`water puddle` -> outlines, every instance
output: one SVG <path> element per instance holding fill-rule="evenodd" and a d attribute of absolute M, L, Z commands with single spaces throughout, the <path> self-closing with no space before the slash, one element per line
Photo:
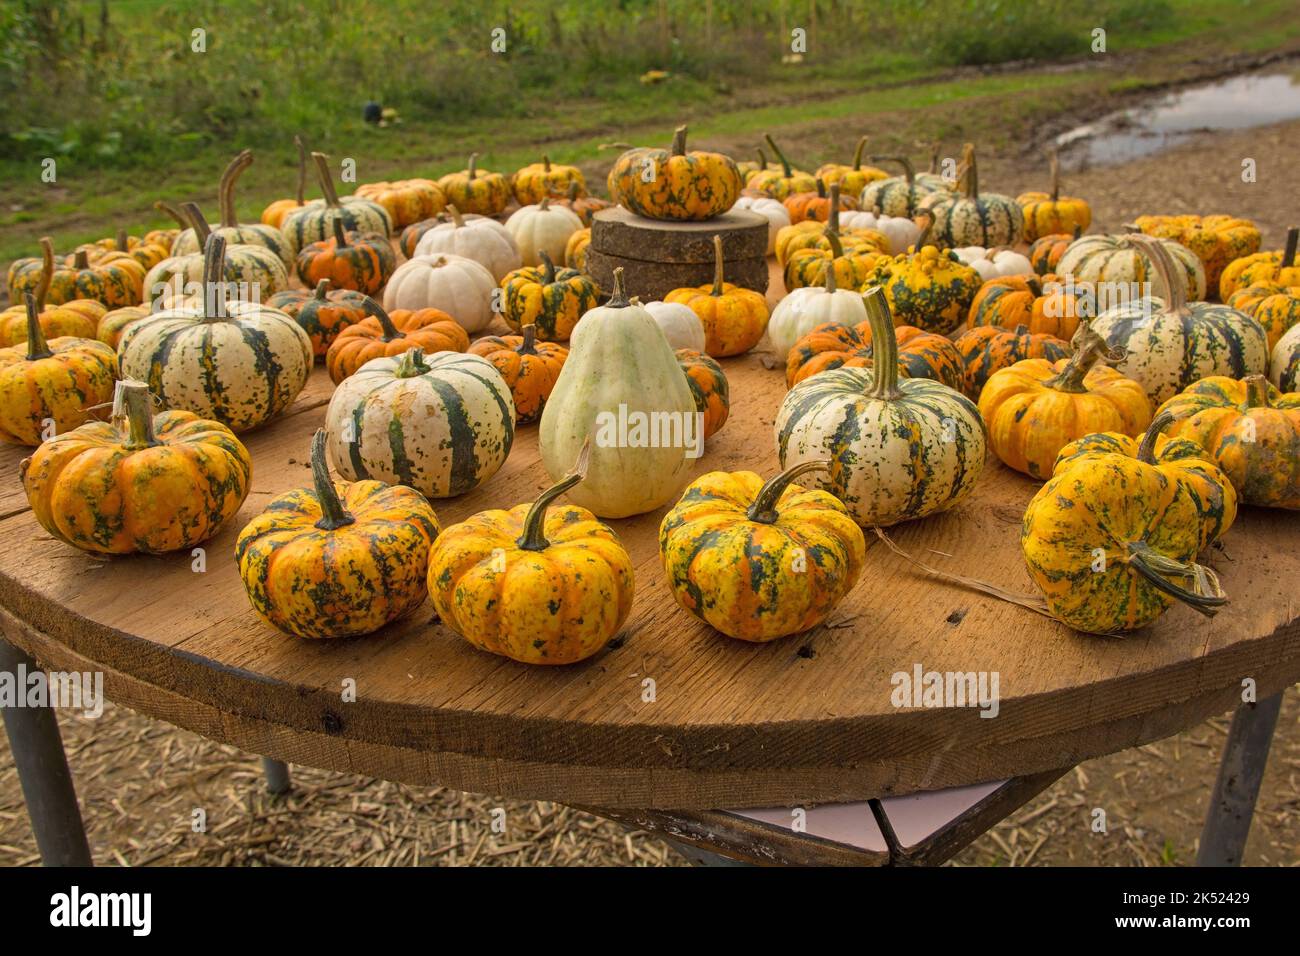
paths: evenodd
<path fill-rule="evenodd" d="M 1111 165 L 1127 162 L 1172 147 L 1200 132 L 1249 128 L 1300 118 L 1300 77 L 1288 73 L 1247 74 L 1158 96 L 1149 103 L 1117 112 L 1059 135 L 1056 139 L 1063 167 L 1071 169 Z"/>

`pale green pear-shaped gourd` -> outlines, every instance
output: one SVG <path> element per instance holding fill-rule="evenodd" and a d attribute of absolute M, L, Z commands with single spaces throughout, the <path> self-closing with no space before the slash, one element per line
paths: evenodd
<path fill-rule="evenodd" d="M 619 518 L 648 512 L 675 500 L 689 477 L 693 458 L 702 447 L 702 427 L 687 381 L 655 318 L 644 308 L 628 301 L 623 285 L 622 269 L 616 269 L 613 294 L 607 305 L 586 311 L 571 335 L 569 354 L 540 419 L 539 443 L 543 462 L 550 476 L 560 478 L 570 470 L 588 436 L 593 438 L 587 479 L 567 492 L 570 500 L 604 518 Z"/>

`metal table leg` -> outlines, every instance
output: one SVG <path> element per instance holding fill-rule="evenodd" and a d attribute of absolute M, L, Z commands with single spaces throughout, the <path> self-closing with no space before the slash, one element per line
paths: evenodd
<path fill-rule="evenodd" d="M 92 860 L 54 710 L 49 707 L 32 708 L 16 706 L 3 708 L 3 717 L 33 831 L 44 866 L 91 866 Z M 36 663 L 25 653 L 0 638 L 0 670 L 16 675 L 21 664 L 29 674 L 37 669 Z"/>
<path fill-rule="evenodd" d="M 1255 704 L 1244 704 L 1234 713 L 1201 836 L 1197 859 L 1197 866 L 1240 866 L 1283 697 L 1280 693 Z"/>
<path fill-rule="evenodd" d="M 694 845 L 665 838 L 664 840 L 689 861 L 693 866 L 702 867 L 747 867 L 753 865 L 745 861 L 734 859 Z"/>
<path fill-rule="evenodd" d="M 290 788 L 290 776 L 287 764 L 274 758 L 262 757 L 262 763 L 264 775 L 268 792 L 276 795 L 286 793 Z"/>

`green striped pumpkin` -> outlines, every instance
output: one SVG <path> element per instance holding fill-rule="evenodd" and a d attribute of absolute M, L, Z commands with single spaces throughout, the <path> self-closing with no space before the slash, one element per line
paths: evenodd
<path fill-rule="evenodd" d="M 277 253 L 266 247 L 255 245 L 233 244 L 224 235 L 225 251 L 223 258 L 223 278 L 225 282 L 244 285 L 250 293 L 246 298 L 264 301 L 289 288 L 289 274 Z M 205 256 L 202 251 L 166 258 L 147 273 L 143 285 L 144 302 L 162 307 L 173 307 L 181 304 L 191 291 L 205 281 Z M 187 202 L 184 207 L 205 245 L 212 232 L 197 205 Z"/>
<path fill-rule="evenodd" d="M 978 171 L 973 146 L 967 143 L 964 154 L 964 194 L 933 194 L 923 205 L 934 213 L 933 237 L 941 248 L 1010 246 L 1020 242 L 1024 233 L 1024 218 L 1021 206 L 1010 196 L 994 193 L 980 193 L 978 189 Z"/>
<path fill-rule="evenodd" d="M 859 209 L 881 216 L 912 218 L 921 210 L 923 202 L 934 197 L 941 197 L 953 194 L 939 177 L 929 174 L 916 175 L 910 161 L 905 157 L 871 157 L 872 162 L 890 161 L 903 165 L 904 176 L 875 181 L 864 186 L 859 198 Z"/>
<path fill-rule="evenodd" d="M 203 418 L 218 420 L 237 433 L 261 425 L 287 407 L 303 389 L 313 365 L 313 346 L 307 333 L 286 313 L 254 302 L 227 301 L 222 281 L 225 240 L 215 234 L 206 240 L 205 304 L 162 311 L 127 328 L 118 347 L 122 377 L 144 380 L 165 408 L 191 411 Z"/>
<path fill-rule="evenodd" d="M 986 458 L 986 434 L 976 406 L 959 392 L 931 379 L 900 379 L 893 322 L 883 291 L 872 287 L 865 295 L 874 348 L 874 368 L 841 367 L 814 375 L 790 389 L 778 412 L 774 427 L 782 470 L 807 460 L 830 459 L 829 471 L 815 481 L 841 500 L 859 525 L 891 525 L 949 509 L 971 493 Z"/>
<path fill-rule="evenodd" d="M 326 415 L 329 457 L 340 474 L 352 480 L 371 479 L 412 487 L 431 499 L 463 495 L 494 475 L 508 456 L 515 433 L 516 412 L 508 385 L 488 359 L 474 354 L 443 352 L 427 355 L 418 347 L 397 356 L 372 359 L 341 383 L 332 396 Z"/>
<path fill-rule="evenodd" d="M 391 216 L 382 204 L 357 196 L 339 197 L 334 185 L 327 156 L 313 151 L 312 157 L 316 165 L 319 183 L 326 199 L 313 201 L 290 211 L 281 222 L 280 228 L 289 246 L 292 262 L 306 245 L 334 237 L 333 222 L 336 218 L 341 219 L 346 230 L 381 234 L 386 237 L 392 236 L 393 226 Z"/>
<path fill-rule="evenodd" d="M 264 224 L 238 223 L 234 197 L 235 183 L 244 170 L 253 162 L 252 151 L 246 149 L 234 158 L 224 171 L 219 185 L 219 203 L 221 222 L 215 231 L 226 240 L 229 260 L 231 247 L 239 245 L 260 246 L 274 252 L 287 270 L 292 270 L 294 261 L 284 234 L 276 227 Z M 204 246 L 202 239 L 192 227 L 180 233 L 173 243 L 170 254 L 174 257 L 202 253 Z"/>
<path fill-rule="evenodd" d="M 1134 241 L 1135 234 L 1123 235 L 1091 235 L 1078 238 L 1069 245 L 1058 260 L 1056 274 L 1091 292 L 1097 301 L 1085 305 L 1099 312 L 1107 303 L 1107 296 L 1113 297 L 1136 284 L 1151 282 L 1154 270 L 1152 258 L 1143 244 Z M 1158 239 L 1180 268 L 1174 271 L 1183 278 L 1186 299 L 1190 301 L 1204 301 L 1206 293 L 1206 276 L 1201 261 L 1193 252 L 1174 240 Z M 1098 288 L 1099 283 L 1105 284 L 1105 288 Z"/>
<path fill-rule="evenodd" d="M 1268 364 L 1267 336 L 1262 326 L 1248 315 L 1225 305 L 1187 301 L 1179 267 L 1163 240 L 1135 234 L 1128 239 L 1140 246 L 1152 264 L 1153 295 L 1106 310 L 1091 324 L 1094 331 L 1103 336 L 1111 347 L 1126 351 L 1125 358 L 1114 366 L 1120 373 L 1140 383 L 1154 404 L 1158 405 L 1202 378 L 1219 375 L 1240 379 L 1250 374 L 1265 374 Z"/>

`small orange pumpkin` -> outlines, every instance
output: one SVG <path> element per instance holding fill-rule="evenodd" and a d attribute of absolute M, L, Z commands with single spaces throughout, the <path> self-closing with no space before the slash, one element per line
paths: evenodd
<path fill-rule="evenodd" d="M 363 307 L 370 317 L 341 331 L 326 353 L 326 365 L 332 381 L 337 384 L 353 374 L 370 359 L 401 354 L 417 345 L 427 353 L 447 351 L 466 352 L 470 344 L 467 332 L 448 314 L 438 309 L 395 310 L 390 314 L 372 299 L 367 299 Z"/>
<path fill-rule="evenodd" d="M 718 363 L 706 354 L 692 349 L 677 349 L 674 354 L 686 377 L 698 412 L 703 414 L 703 436 L 706 440 L 721 429 L 729 415 L 729 386 L 724 371 Z"/>
<path fill-rule="evenodd" d="M 980 287 L 970 306 L 967 327 L 995 326 L 1010 330 L 1024 325 L 1033 333 L 1051 335 L 1066 341 L 1072 338 L 1082 319 L 1090 318 L 1087 300 L 1077 296 L 1067 282 L 1056 275 L 1050 274 L 1042 276 L 1026 275 L 997 277 L 989 280 Z"/>
<path fill-rule="evenodd" d="M 786 370 L 787 385 L 792 388 L 799 383 L 819 373 L 843 367 L 873 367 L 872 331 L 869 321 L 854 326 L 826 323 L 816 327 L 796 342 L 788 354 Z M 903 378 L 922 378 L 934 380 L 960 392 L 964 384 L 964 368 L 960 353 L 948 337 L 911 326 L 895 327 L 899 372 Z"/>
<path fill-rule="evenodd" d="M 667 294 L 664 301 L 684 304 L 693 310 L 700 319 L 706 335 L 706 352 L 715 358 L 741 354 L 753 348 L 762 337 L 766 329 L 769 313 L 764 296 L 755 291 L 724 282 L 723 246 L 720 234 L 713 238 L 715 255 L 715 275 L 713 285 L 676 289 Z"/>
<path fill-rule="evenodd" d="M 832 194 L 839 197 L 835 205 L 840 211 L 856 210 L 858 205 L 855 199 L 840 192 L 838 182 L 834 184 L 831 194 L 828 194 L 824 181 L 819 178 L 816 182 L 816 191 L 796 193 L 783 200 L 783 204 L 789 213 L 792 225 L 811 220 L 821 222 L 828 222 L 833 203 Z"/>
<path fill-rule="evenodd" d="M 997 325 L 983 325 L 968 329 L 955 339 L 954 344 L 961 356 L 965 371 L 965 394 L 972 399 L 977 399 L 988 379 L 996 372 L 1029 358 L 1041 358 L 1053 362 L 1068 358 L 1072 350 L 1067 342 L 1049 334 L 1032 332 L 1025 324 L 1009 330 Z"/>
<path fill-rule="evenodd" d="M 330 279 L 322 278 L 316 284 L 314 290 L 287 290 L 271 297 L 267 304 L 289 315 L 309 334 L 316 358 L 324 358 L 330 346 L 343 329 L 363 321 L 367 316 L 365 305 L 368 297 L 354 290 L 329 291 Z"/>
<path fill-rule="evenodd" d="M 539 417 L 554 387 L 568 355 L 568 348 L 555 342 L 536 342 L 536 327 L 532 323 L 523 326 L 521 336 L 486 336 L 477 340 L 469 347 L 469 352 L 487 359 L 500 373 L 510 390 L 514 402 L 518 423 L 532 422 Z"/>
<path fill-rule="evenodd" d="M 306 286 L 313 287 L 322 279 L 329 279 L 336 288 L 354 290 L 370 295 L 378 293 L 396 270 L 396 257 L 388 238 L 378 233 L 364 233 L 357 231 L 345 231 L 341 217 L 333 219 L 334 237 L 306 245 L 298 254 L 296 261 L 297 274 Z"/>

